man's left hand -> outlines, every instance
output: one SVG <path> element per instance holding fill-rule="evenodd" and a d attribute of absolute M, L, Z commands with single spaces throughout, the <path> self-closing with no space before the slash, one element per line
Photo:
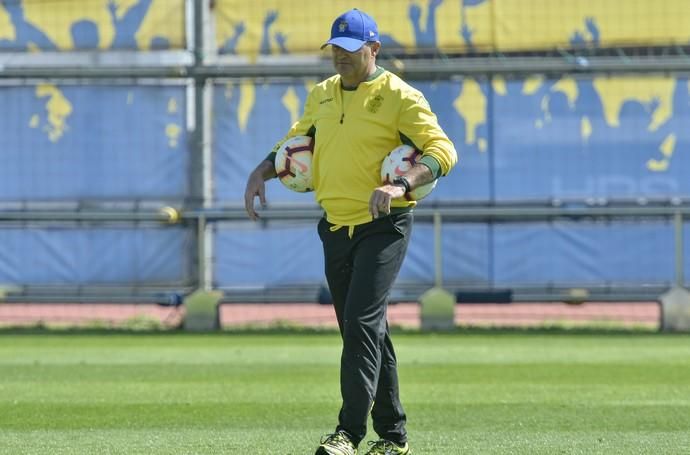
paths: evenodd
<path fill-rule="evenodd" d="M 378 218 L 381 213 L 387 215 L 390 213 L 391 203 L 392 200 L 398 198 L 403 197 L 405 193 L 405 189 L 402 186 L 387 184 L 375 189 L 370 197 L 369 206 L 369 212 L 374 218 Z"/>

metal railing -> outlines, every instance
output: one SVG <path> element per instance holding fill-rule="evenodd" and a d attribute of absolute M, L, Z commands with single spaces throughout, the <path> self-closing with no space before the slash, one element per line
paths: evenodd
<path fill-rule="evenodd" d="M 483 290 L 489 293 L 501 291 L 482 284 L 473 285 L 443 281 L 442 223 L 478 223 L 540 222 L 561 220 L 580 221 L 634 219 L 656 219 L 671 220 L 674 227 L 674 276 L 669 278 L 668 283 L 635 286 L 625 285 L 607 285 L 578 288 L 575 296 L 571 285 L 546 284 L 542 287 L 519 287 L 511 289 L 512 301 L 565 301 L 580 298 L 601 301 L 653 301 L 670 285 L 685 286 L 684 223 L 690 216 L 690 205 L 666 206 L 555 207 L 470 206 L 422 207 L 415 209 L 415 219 L 423 223 L 432 223 L 434 227 L 434 275 L 425 283 L 401 283 L 396 288 L 398 300 L 414 300 L 428 287 L 434 285 L 469 290 Z M 71 286 L 13 286 L 5 292 L 4 300 L 10 302 L 98 301 L 109 302 L 144 301 L 165 304 L 179 303 L 180 296 L 198 288 L 214 289 L 210 252 L 205 246 L 209 235 L 209 224 L 227 221 L 246 221 L 247 215 L 241 207 L 182 210 L 163 207 L 157 210 L 143 211 L 91 210 L 67 211 L 45 210 L 0 210 L 0 226 L 14 223 L 97 222 L 144 222 L 156 226 L 183 226 L 195 230 L 198 243 L 196 261 L 197 276 L 187 285 L 174 288 L 167 286 Z M 259 302 L 316 301 L 322 282 L 304 286 L 285 286 L 268 289 L 227 289 L 225 301 Z M 277 207 L 260 210 L 261 222 L 268 223 L 292 220 L 318 220 L 323 214 L 322 209 L 315 207 Z"/>
<path fill-rule="evenodd" d="M 654 300 L 671 285 L 683 286 L 685 281 L 684 264 L 684 242 L 683 229 L 684 221 L 690 217 L 690 206 L 670 206 L 626 206 L 594 207 L 585 206 L 563 207 L 539 207 L 493 206 L 479 207 L 447 206 L 442 208 L 422 207 L 415 209 L 415 219 L 422 222 L 431 222 L 434 226 L 434 268 L 433 282 L 397 286 L 399 299 L 414 300 L 427 288 L 433 285 L 471 290 L 477 288 L 489 294 L 500 290 L 481 284 L 474 286 L 459 282 L 443 282 L 442 233 L 441 227 L 444 222 L 461 223 L 472 223 L 539 222 L 559 220 L 628 219 L 665 219 L 674 221 L 674 277 L 669 277 L 669 284 L 630 286 L 605 285 L 574 289 L 570 286 L 550 284 L 540 288 L 519 287 L 511 290 L 513 301 L 572 301 L 578 298 L 572 294 L 585 295 L 587 300 L 608 301 L 647 301 Z M 313 299 L 316 294 L 313 287 L 300 292 L 295 289 L 281 289 L 290 297 L 284 298 L 270 290 L 252 291 L 234 290 L 236 295 L 227 297 L 231 301 L 249 301 L 274 300 L 293 301 L 298 297 Z M 324 214 L 319 208 L 292 208 L 274 208 L 258 212 L 265 222 L 288 220 L 316 220 Z M 204 222 L 233 221 L 246 220 L 246 214 L 242 208 L 210 210 L 204 212 Z M 198 213 L 190 212 L 182 216 L 198 220 Z"/>
<path fill-rule="evenodd" d="M 223 64 L 211 61 L 192 63 L 189 53 L 177 52 L 178 63 L 109 64 L 96 63 L 87 67 L 78 62 L 59 66 L 38 59 L 32 62 L 25 60 L 2 63 L 0 58 L 0 79 L 38 79 L 45 80 L 68 79 L 139 79 L 143 78 L 160 79 L 173 78 L 208 79 L 234 77 L 262 78 L 279 77 L 326 77 L 334 72 L 330 61 L 314 57 L 288 62 L 267 57 L 258 62 L 227 63 Z M 626 58 L 605 56 L 575 57 L 569 55 L 565 56 L 510 57 L 498 56 L 439 59 L 382 59 L 378 62 L 385 68 L 412 80 L 431 77 L 444 78 L 466 75 L 476 76 L 501 75 L 592 73 L 661 73 L 690 71 L 690 57 L 680 56 L 655 56 Z"/>

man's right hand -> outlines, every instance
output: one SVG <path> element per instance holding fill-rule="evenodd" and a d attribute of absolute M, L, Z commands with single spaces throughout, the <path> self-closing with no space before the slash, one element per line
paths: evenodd
<path fill-rule="evenodd" d="M 254 199 L 258 196 L 262 208 L 266 206 L 265 187 L 265 180 L 275 177 L 275 171 L 273 163 L 269 161 L 262 161 L 250 175 L 247 181 L 244 197 L 245 204 L 245 208 L 249 218 L 253 221 L 255 221 L 260 218 L 254 207 Z"/>
<path fill-rule="evenodd" d="M 259 217 L 259 216 L 254 207 L 254 200 L 258 195 L 262 207 L 266 207 L 265 189 L 265 185 L 263 177 L 255 171 L 249 177 L 246 186 L 244 198 L 245 200 L 245 208 L 249 217 L 252 221 L 256 221 Z"/>

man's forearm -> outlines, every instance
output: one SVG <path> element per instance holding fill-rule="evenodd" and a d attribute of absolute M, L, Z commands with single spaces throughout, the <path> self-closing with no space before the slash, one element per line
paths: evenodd
<path fill-rule="evenodd" d="M 263 160 L 255 169 L 253 173 L 261 176 L 264 181 L 269 180 L 276 177 L 277 175 L 275 171 L 275 167 L 273 163 L 267 160 Z"/>
<path fill-rule="evenodd" d="M 411 191 L 419 187 L 432 182 L 435 178 L 431 171 L 429 167 L 424 164 L 417 163 L 408 171 L 407 171 L 403 177 L 406 179 L 409 184 Z"/>

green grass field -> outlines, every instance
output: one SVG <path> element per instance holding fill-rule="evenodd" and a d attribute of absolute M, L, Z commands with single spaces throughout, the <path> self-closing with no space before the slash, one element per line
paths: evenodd
<path fill-rule="evenodd" d="M 0 334 L 0 454 L 312 454 L 321 435 L 333 429 L 339 405 L 338 375 L 339 339 L 335 334 L 228 334 L 194 335 L 176 333 L 148 334 L 4 334 Z M 398 333 L 393 336 L 398 349 L 403 400 L 408 412 L 410 439 L 415 454 L 688 454 L 690 449 L 690 337 L 647 334 L 486 333 L 435 335 Z"/>

